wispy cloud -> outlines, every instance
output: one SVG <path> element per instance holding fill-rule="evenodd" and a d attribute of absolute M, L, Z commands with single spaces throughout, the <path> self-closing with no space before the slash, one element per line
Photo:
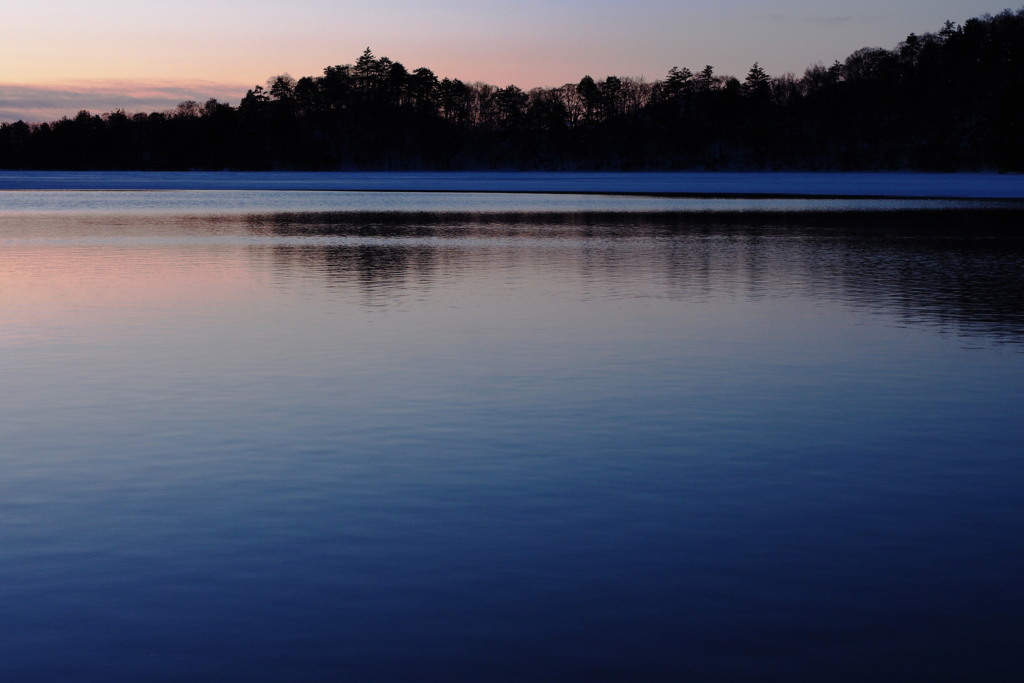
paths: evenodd
<path fill-rule="evenodd" d="M 184 100 L 205 101 L 212 98 L 236 104 L 249 86 L 214 82 L 191 82 L 187 84 L 172 82 L 146 82 L 115 80 L 100 81 L 83 81 L 65 84 L 40 86 L 19 84 L 0 83 L 0 121 L 50 122 L 65 116 L 72 117 L 83 109 L 95 114 L 105 113 L 121 109 L 129 113 L 171 110 Z"/>

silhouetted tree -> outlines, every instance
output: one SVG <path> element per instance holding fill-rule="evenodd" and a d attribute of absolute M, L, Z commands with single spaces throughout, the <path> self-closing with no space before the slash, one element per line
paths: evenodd
<path fill-rule="evenodd" d="M 50 123 L 0 123 L 0 166 L 8 168 L 125 168 L 158 169 L 221 168 L 472 168 L 482 166 L 520 168 L 915 168 L 939 170 L 985 168 L 1024 169 L 1024 9 L 969 19 L 959 26 L 947 20 L 936 33 L 912 33 L 893 49 L 865 47 L 830 65 L 813 64 L 799 77 L 789 74 L 772 78 L 755 62 L 743 80 L 716 74 L 709 64 L 697 72 L 674 66 L 660 82 L 611 75 L 598 82 L 590 76 L 557 88 L 519 89 L 438 77 L 425 66 L 410 72 L 400 63 L 366 49 L 353 63 L 326 67 L 321 75 L 295 79 L 283 73 L 248 91 L 238 104 L 185 101 L 170 111 L 132 114 L 119 110 L 99 116 L 86 111 Z"/>
<path fill-rule="evenodd" d="M 742 85 L 742 91 L 745 96 L 756 102 L 761 103 L 766 102 L 769 98 L 771 94 L 771 79 L 765 71 L 755 62 L 749 71 Z"/>

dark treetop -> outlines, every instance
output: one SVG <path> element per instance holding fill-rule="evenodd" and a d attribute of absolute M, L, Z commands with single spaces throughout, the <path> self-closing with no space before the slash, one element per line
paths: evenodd
<path fill-rule="evenodd" d="M 73 118 L 33 125 L 20 122 L 0 124 L 0 167 L 31 169 L 482 169 L 821 169 L 1024 170 L 1024 13 L 1023 9 L 946 24 L 937 33 L 911 34 L 894 49 L 864 48 L 829 66 L 814 64 L 801 75 L 770 76 L 756 62 L 742 80 L 717 74 L 710 65 L 697 70 L 673 67 L 664 79 L 652 83 L 628 77 L 582 78 L 578 83 L 530 90 L 437 78 L 429 68 L 409 69 L 368 49 L 352 64 L 330 66 L 316 77 L 277 76 L 249 91 L 237 107 L 212 99 L 203 104 L 187 100 L 171 112 L 130 115 L 120 110 L 99 116 L 83 110 Z"/>

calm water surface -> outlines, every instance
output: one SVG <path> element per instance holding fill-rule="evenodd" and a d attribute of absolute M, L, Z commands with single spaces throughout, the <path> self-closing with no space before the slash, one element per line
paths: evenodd
<path fill-rule="evenodd" d="M 0 680 L 866 680 L 1015 679 L 1024 661 L 1024 215 L 1018 204 L 902 203 L 244 192 L 4 192 L 0 223 Z"/>

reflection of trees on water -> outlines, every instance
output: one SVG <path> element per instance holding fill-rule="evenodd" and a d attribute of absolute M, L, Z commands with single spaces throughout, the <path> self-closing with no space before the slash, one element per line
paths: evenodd
<path fill-rule="evenodd" d="M 1017 226 L 1022 223 L 1019 209 L 870 212 L 715 213 L 661 214 L 586 213 L 576 214 L 288 214 L 250 218 L 250 232 L 283 239 L 273 249 L 274 268 L 280 277 L 316 273 L 332 286 L 357 287 L 367 304 L 384 305 L 432 288 L 441 280 L 528 266 L 527 272 L 544 278 L 570 278 L 587 292 L 603 297 L 656 296 L 694 300 L 730 294 L 752 298 L 795 295 L 833 300 L 902 319 L 909 324 L 936 325 L 966 335 L 980 335 L 1007 342 L 1024 343 L 1024 238 Z"/>
<path fill-rule="evenodd" d="M 322 278 L 329 287 L 359 292 L 364 305 L 384 306 L 402 299 L 410 294 L 429 290 L 441 265 L 438 250 L 433 247 L 410 247 L 399 244 L 391 245 L 370 244 L 356 245 L 308 245 L 285 244 L 272 247 L 271 266 L 277 278 L 285 281 L 296 273 L 313 274 Z"/>
<path fill-rule="evenodd" d="M 965 334 L 980 334 L 1008 341 L 1024 342 L 1024 240 L 997 237 L 935 238 L 909 237 L 904 235 L 891 237 L 883 251 L 865 239 L 847 241 L 843 246 L 845 253 L 841 261 L 844 291 L 853 302 L 900 315 L 907 323 L 924 322 L 950 328 Z"/>
<path fill-rule="evenodd" d="M 899 316 L 905 323 L 936 325 L 962 334 L 987 336 L 1000 341 L 1024 343 L 1024 236 L 1019 232 L 1020 211 L 943 211 L 856 215 L 817 221 L 807 226 L 805 239 L 808 246 L 802 260 L 809 293 L 843 300 L 872 311 Z"/>

